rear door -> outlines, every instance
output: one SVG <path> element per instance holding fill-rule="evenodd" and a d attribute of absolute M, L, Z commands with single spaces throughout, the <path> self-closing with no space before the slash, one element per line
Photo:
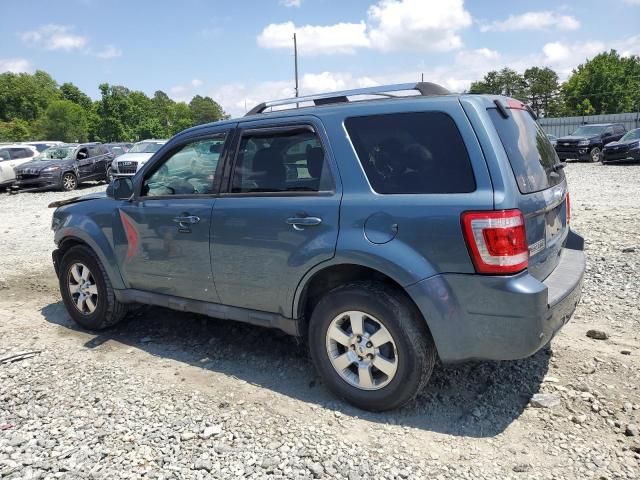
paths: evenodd
<path fill-rule="evenodd" d="M 291 316 L 293 294 L 300 280 L 306 272 L 319 263 L 333 257 L 338 235 L 341 191 L 322 124 L 314 118 L 299 117 L 296 121 L 289 119 L 251 122 L 243 125 L 240 131 L 234 161 L 229 170 L 227 185 L 214 206 L 212 226 L 212 252 L 214 279 L 222 304 Z"/>
<path fill-rule="evenodd" d="M 489 108 L 488 113 L 503 145 L 518 187 L 517 206 L 524 215 L 529 251 L 529 272 L 540 281 L 546 278 L 557 265 L 560 253 L 568 232 L 567 212 L 568 192 L 563 166 L 548 138 L 544 132 L 520 102 L 509 100 L 502 112 L 497 108 Z"/>

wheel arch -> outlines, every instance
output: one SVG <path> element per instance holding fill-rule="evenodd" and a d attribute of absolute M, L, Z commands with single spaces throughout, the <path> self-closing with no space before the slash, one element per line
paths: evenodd
<path fill-rule="evenodd" d="M 58 248 L 53 252 L 54 265 L 58 266 L 62 258 L 67 251 L 75 246 L 82 245 L 87 247 L 93 251 L 98 257 L 104 268 L 114 289 L 124 289 L 125 285 L 119 270 L 115 264 L 108 259 L 115 259 L 114 253 L 110 245 L 99 229 L 97 228 L 88 228 L 88 232 L 99 235 L 94 238 L 86 231 L 67 228 L 64 236 L 58 242 Z M 84 224 L 83 228 L 87 229 L 88 225 Z"/>
<path fill-rule="evenodd" d="M 326 265 L 308 274 L 298 287 L 296 297 L 294 298 L 293 313 L 298 322 L 298 330 L 301 336 L 306 336 L 308 329 L 310 316 L 313 308 L 325 293 L 343 284 L 358 281 L 375 281 L 389 287 L 403 297 L 415 308 L 417 313 L 423 318 L 426 327 L 430 330 L 429 321 L 420 309 L 410 294 L 400 281 L 372 267 L 356 263 L 336 263 L 330 265 Z"/>

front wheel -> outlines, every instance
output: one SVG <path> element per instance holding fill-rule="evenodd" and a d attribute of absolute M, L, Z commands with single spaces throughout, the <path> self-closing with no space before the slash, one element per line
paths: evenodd
<path fill-rule="evenodd" d="M 590 152 L 590 156 L 591 162 L 599 162 L 601 159 L 601 154 L 602 156 L 601 149 L 598 147 L 594 147 Z"/>
<path fill-rule="evenodd" d="M 62 176 L 61 183 L 62 190 L 67 191 L 71 191 L 76 189 L 78 184 L 76 174 L 68 172 Z"/>
<path fill-rule="evenodd" d="M 127 306 L 116 299 L 113 288 L 102 264 L 96 254 L 88 247 L 80 245 L 68 250 L 62 258 L 59 270 L 59 286 L 63 301 L 69 314 L 76 323 L 85 328 L 92 330 L 100 330 L 114 325 L 124 318 L 127 312 Z"/>
<path fill-rule="evenodd" d="M 309 345 L 312 358 L 321 377 L 332 391 L 354 405 L 365 410 L 379 411 L 397 408 L 415 398 L 431 376 L 436 359 L 435 345 L 423 319 L 413 304 L 400 293 L 384 285 L 370 282 L 359 282 L 336 288 L 325 295 L 316 306 L 311 317 L 309 331 Z"/>
<path fill-rule="evenodd" d="M 112 167 L 109 167 L 107 170 L 106 175 L 106 179 L 107 184 L 110 184 L 113 180 L 113 174 Z"/>

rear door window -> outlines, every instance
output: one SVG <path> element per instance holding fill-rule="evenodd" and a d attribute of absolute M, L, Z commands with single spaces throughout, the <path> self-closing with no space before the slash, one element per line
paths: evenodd
<path fill-rule="evenodd" d="M 452 118 L 443 112 L 411 112 L 355 117 L 349 118 L 344 122 L 351 141 L 372 188 L 376 192 L 382 194 L 424 194 L 447 193 L 467 193 L 476 190 L 475 179 L 467 150 L 461 135 Z"/>
<path fill-rule="evenodd" d="M 508 109 L 509 117 L 505 118 L 494 108 L 489 108 L 488 112 L 495 127 L 505 150 L 518 185 L 520 192 L 524 194 L 533 193 L 550 188 L 562 182 L 566 178 L 562 169 L 553 169 L 560 162 L 554 149 L 545 133 L 526 110 L 512 108 Z"/>

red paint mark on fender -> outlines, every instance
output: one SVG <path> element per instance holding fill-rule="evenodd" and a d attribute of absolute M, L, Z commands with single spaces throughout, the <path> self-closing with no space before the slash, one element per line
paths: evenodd
<path fill-rule="evenodd" d="M 138 253 L 139 245 L 139 235 L 136 229 L 133 224 L 134 223 L 132 219 L 121 210 L 119 212 L 120 216 L 125 232 L 127 239 L 128 244 L 127 255 L 127 259 L 134 257 Z"/>

